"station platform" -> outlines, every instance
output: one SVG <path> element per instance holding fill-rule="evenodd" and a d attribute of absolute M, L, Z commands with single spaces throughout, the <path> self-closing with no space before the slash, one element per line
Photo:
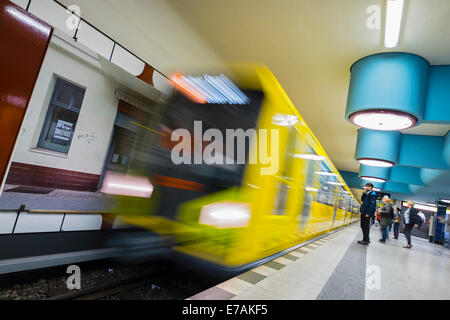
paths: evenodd
<path fill-rule="evenodd" d="M 360 245 L 356 241 L 362 238 L 361 230 L 358 224 L 354 224 L 292 251 L 287 254 L 193 296 L 188 300 L 360 300 L 373 300 L 450 299 L 450 249 L 431 243 L 424 239 L 412 237 L 413 249 L 404 249 L 405 242 L 404 235 L 400 234 L 399 240 L 390 239 L 384 244 L 379 242 L 380 232 L 379 227 L 372 226 L 370 234 L 371 242 L 369 246 Z"/>

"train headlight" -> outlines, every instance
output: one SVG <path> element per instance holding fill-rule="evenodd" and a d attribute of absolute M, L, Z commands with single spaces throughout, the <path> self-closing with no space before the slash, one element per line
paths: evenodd
<path fill-rule="evenodd" d="M 199 223 L 201 224 L 213 226 L 220 229 L 229 228 L 247 227 L 249 223 L 251 215 L 250 205 L 248 203 L 227 201 L 223 201 L 206 205 L 202 207 L 200 214 Z"/>

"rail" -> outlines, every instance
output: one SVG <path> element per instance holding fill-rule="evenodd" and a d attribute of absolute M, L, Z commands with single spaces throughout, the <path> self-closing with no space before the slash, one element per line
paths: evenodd
<path fill-rule="evenodd" d="M 138 288 L 153 282 L 164 273 L 160 272 L 149 272 L 121 280 L 111 282 L 93 287 L 55 295 L 46 299 L 48 300 L 98 300 L 124 293 L 129 293 Z"/>

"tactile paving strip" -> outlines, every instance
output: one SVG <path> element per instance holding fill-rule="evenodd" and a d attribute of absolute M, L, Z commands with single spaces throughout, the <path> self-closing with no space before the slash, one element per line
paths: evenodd
<path fill-rule="evenodd" d="M 336 268 L 317 298 L 317 300 L 364 300 L 365 296 L 366 264 L 367 247 L 356 243 L 357 238 L 361 237 L 359 234 L 355 239 Z"/>

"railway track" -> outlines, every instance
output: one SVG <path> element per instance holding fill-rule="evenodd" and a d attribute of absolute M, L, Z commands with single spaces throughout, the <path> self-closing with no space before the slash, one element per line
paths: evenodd
<path fill-rule="evenodd" d="M 153 283 L 161 273 L 150 272 L 125 279 L 110 282 L 96 286 L 95 287 L 77 290 L 73 290 L 69 292 L 53 295 L 46 300 L 98 300 L 118 295 L 125 295 L 135 289 Z"/>

